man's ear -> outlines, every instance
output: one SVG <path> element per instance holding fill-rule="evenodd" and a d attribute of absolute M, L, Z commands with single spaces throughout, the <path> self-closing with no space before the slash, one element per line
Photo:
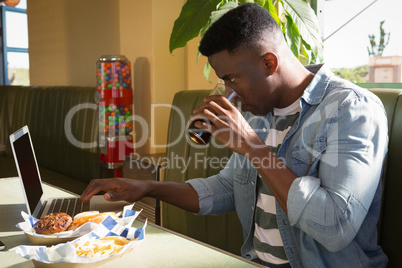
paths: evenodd
<path fill-rule="evenodd" d="M 275 53 L 269 52 L 263 56 L 263 63 L 268 75 L 271 75 L 275 73 L 278 67 L 278 58 Z"/>

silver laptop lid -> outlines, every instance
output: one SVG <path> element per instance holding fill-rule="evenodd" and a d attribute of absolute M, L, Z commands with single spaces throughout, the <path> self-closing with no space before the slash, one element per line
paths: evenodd
<path fill-rule="evenodd" d="M 42 187 L 41 179 L 29 131 L 28 126 L 25 126 L 14 133 L 10 135 L 10 143 L 13 152 L 17 170 L 20 178 L 28 212 L 29 214 L 34 216 L 38 214 L 45 200 L 44 193 Z"/>

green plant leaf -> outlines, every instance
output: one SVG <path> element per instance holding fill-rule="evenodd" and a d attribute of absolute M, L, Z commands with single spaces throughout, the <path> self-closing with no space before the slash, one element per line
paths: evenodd
<path fill-rule="evenodd" d="M 297 25 L 299 32 L 302 38 L 306 43 L 310 45 L 312 51 L 316 55 L 321 59 L 323 46 L 321 34 L 318 25 L 318 21 L 313 11 L 309 5 L 306 0 L 279 0 L 288 14 L 292 17 L 293 22 Z"/>
<path fill-rule="evenodd" d="M 212 68 L 210 64 L 209 63 L 208 61 L 204 66 L 204 71 L 203 69 L 204 76 L 207 81 L 211 83 L 211 81 L 209 79 L 209 75 Z"/>
<path fill-rule="evenodd" d="M 233 9 L 239 6 L 238 5 L 237 1 L 229 1 L 223 5 L 217 10 L 212 12 L 210 18 L 210 23 L 211 25 L 224 15 L 226 13 L 232 9 Z"/>
<path fill-rule="evenodd" d="M 267 9 L 278 24 L 279 25 L 281 26 L 281 22 L 279 17 L 278 14 L 276 7 L 272 4 L 271 0 L 267 0 L 262 6 Z"/>
<path fill-rule="evenodd" d="M 255 3 L 259 4 L 260 6 L 264 6 L 267 1 L 271 2 L 269 1 L 271 0 L 255 0 Z"/>
<path fill-rule="evenodd" d="M 206 25 L 210 17 L 212 11 L 216 10 L 217 6 L 222 0 L 188 0 L 184 5 L 179 16 L 176 20 L 174 24 L 172 32 L 170 38 L 169 46 L 170 54 L 176 49 L 184 46 L 192 39 L 198 36 L 202 27 Z"/>
<path fill-rule="evenodd" d="M 286 16 L 287 21 L 286 24 L 286 38 L 288 45 L 296 57 L 299 58 L 299 54 L 301 45 L 301 38 L 297 25 L 293 22 L 292 18 L 288 13 Z"/>
<path fill-rule="evenodd" d="M 260 6 L 264 6 L 266 1 L 271 1 L 269 0 L 238 0 L 239 3 L 256 3 L 260 5 Z"/>
<path fill-rule="evenodd" d="M 215 22 L 226 13 L 230 10 L 236 8 L 238 5 L 237 1 L 229 1 L 223 5 L 218 9 L 214 11 L 212 11 L 207 24 L 203 27 L 202 28 L 200 32 L 201 34 L 201 38 L 202 38 L 211 25 Z"/>
<path fill-rule="evenodd" d="M 312 62 L 311 52 L 311 48 L 310 47 L 305 41 L 301 40 L 302 42 L 302 44 L 300 48 L 299 60 L 303 65 L 307 65 L 310 64 L 315 63 L 315 59 L 314 57 L 314 62 Z"/>

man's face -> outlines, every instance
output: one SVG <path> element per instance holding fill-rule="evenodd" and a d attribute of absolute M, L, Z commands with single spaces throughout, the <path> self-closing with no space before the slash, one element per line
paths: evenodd
<path fill-rule="evenodd" d="M 235 90 L 242 99 L 242 111 L 249 111 L 256 115 L 265 115 L 271 111 L 275 104 L 275 97 L 262 58 L 257 52 L 249 50 L 247 51 L 237 53 L 234 55 L 229 54 L 227 50 L 220 52 L 212 55 L 208 58 L 209 62 L 219 78 L 224 79 L 225 84 Z"/>

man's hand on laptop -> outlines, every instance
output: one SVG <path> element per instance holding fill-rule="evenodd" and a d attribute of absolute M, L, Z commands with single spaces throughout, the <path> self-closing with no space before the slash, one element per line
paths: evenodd
<path fill-rule="evenodd" d="M 104 198 L 109 201 L 119 201 L 123 200 L 131 203 L 139 200 L 144 197 L 149 190 L 151 181 L 144 181 L 122 178 L 113 178 L 111 179 L 96 179 L 92 180 L 88 186 L 82 194 L 80 198 L 84 203 L 90 200 L 92 196 L 102 191 L 107 192 L 104 194 Z"/>

